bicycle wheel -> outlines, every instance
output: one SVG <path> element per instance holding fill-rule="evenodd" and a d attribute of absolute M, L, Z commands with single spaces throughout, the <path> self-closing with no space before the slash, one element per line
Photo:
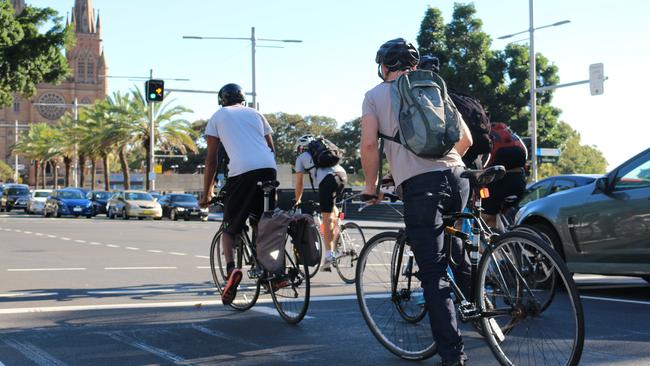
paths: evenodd
<path fill-rule="evenodd" d="M 478 268 L 477 286 L 475 288 L 478 305 L 484 316 L 481 320 L 489 346 L 501 365 L 549 365 L 570 366 L 577 365 L 580 359 L 584 343 L 584 318 L 582 306 L 573 280 L 568 270 L 557 253 L 533 235 L 515 231 L 504 234 L 484 253 Z M 544 290 L 537 289 L 529 283 L 536 281 L 525 274 L 527 263 L 516 260 L 521 253 L 533 253 L 551 267 L 565 291 L 556 293 L 554 300 L 543 310 Z M 486 299 L 491 299 L 492 304 L 487 304 Z"/>
<path fill-rule="evenodd" d="M 404 320 L 412 323 L 416 323 L 422 320 L 426 315 L 426 308 L 424 298 L 423 290 L 420 286 L 420 281 L 415 277 L 418 270 L 417 263 L 415 262 L 414 253 L 405 245 L 396 245 L 391 260 L 391 271 L 396 298 L 395 305 L 398 311 Z"/>
<path fill-rule="evenodd" d="M 394 354 L 402 358 L 412 360 L 421 360 L 432 357 L 437 351 L 434 343 L 430 325 L 428 321 L 412 321 L 413 317 L 406 317 L 402 314 L 419 314 L 415 308 L 417 304 L 416 293 L 421 290 L 420 281 L 413 277 L 405 281 L 400 277 L 407 277 L 402 270 L 401 260 L 404 255 L 409 256 L 400 234 L 396 232 L 383 232 L 371 238 L 363 249 L 358 260 L 356 270 L 356 292 L 359 305 L 365 321 L 373 334 L 384 347 Z"/>
<path fill-rule="evenodd" d="M 336 245 L 336 269 L 341 279 L 348 284 L 354 283 L 355 280 L 356 270 L 355 266 L 358 260 L 359 255 L 365 244 L 365 238 L 362 230 L 356 223 L 349 222 L 340 227 L 340 231 Z"/>
<path fill-rule="evenodd" d="M 285 267 L 283 273 L 267 283 L 271 292 L 273 301 L 276 308 L 282 318 L 289 323 L 295 324 L 301 321 L 304 317 L 308 309 L 310 293 L 310 278 L 307 266 L 296 259 L 300 256 L 299 249 L 294 246 L 289 236 L 287 236 L 285 247 Z"/>
<path fill-rule="evenodd" d="M 234 252 L 235 266 L 241 269 L 243 276 L 241 281 L 237 288 L 237 294 L 230 306 L 237 310 L 244 311 L 250 309 L 256 302 L 259 296 L 260 290 L 260 280 L 257 274 L 257 264 L 249 248 L 248 241 L 243 233 L 237 238 Z M 212 241 L 210 252 L 210 262 L 213 279 L 220 294 L 222 294 L 227 281 L 226 262 L 222 245 L 222 232 L 220 229 L 215 235 Z"/>

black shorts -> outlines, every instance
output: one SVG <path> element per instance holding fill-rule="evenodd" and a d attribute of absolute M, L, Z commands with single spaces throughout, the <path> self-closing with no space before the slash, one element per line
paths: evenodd
<path fill-rule="evenodd" d="M 334 204 L 337 197 L 342 193 L 345 186 L 345 183 L 342 178 L 338 175 L 333 174 L 329 174 L 319 183 L 319 201 L 321 212 L 328 213 L 333 212 Z"/>
<path fill-rule="evenodd" d="M 250 215 L 253 222 L 257 221 L 264 209 L 264 193 L 257 184 L 258 182 L 271 181 L 276 181 L 277 173 L 275 169 L 268 168 L 250 171 L 233 177 L 229 177 L 224 187 L 226 199 L 225 200 L 224 215 L 225 231 L 232 234 L 237 234 L 241 233 L 246 220 Z M 270 195 L 269 208 L 271 209 L 275 207 L 275 191 L 272 191 Z"/>
<path fill-rule="evenodd" d="M 506 197 L 514 195 L 521 199 L 526 189 L 526 179 L 523 170 L 520 172 L 508 172 L 500 179 L 491 183 L 488 186 L 490 197 L 482 200 L 482 206 L 486 214 L 495 215 L 501 212 L 502 207 Z"/>

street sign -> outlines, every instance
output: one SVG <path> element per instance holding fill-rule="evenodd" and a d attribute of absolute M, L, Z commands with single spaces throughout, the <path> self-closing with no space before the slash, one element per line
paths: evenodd
<path fill-rule="evenodd" d="M 605 81 L 604 72 L 604 63 L 598 63 L 596 64 L 591 64 L 589 67 L 589 79 L 590 89 L 591 95 L 602 95 L 604 91 L 604 79 Z"/>
<path fill-rule="evenodd" d="M 538 156 L 538 161 L 541 163 L 555 163 L 559 160 L 559 156 Z"/>
<path fill-rule="evenodd" d="M 538 156 L 542 156 L 559 157 L 561 153 L 560 149 L 554 148 L 537 148 L 537 154 Z"/>
<path fill-rule="evenodd" d="M 20 164 L 16 165 L 16 170 L 17 170 L 21 171 L 25 169 L 25 168 L 24 164 Z"/>
<path fill-rule="evenodd" d="M 148 175 L 150 181 L 155 181 L 156 177 L 156 173 L 154 172 L 149 172 Z"/>
<path fill-rule="evenodd" d="M 154 173 L 158 174 L 162 174 L 162 164 L 155 164 L 154 171 Z"/>

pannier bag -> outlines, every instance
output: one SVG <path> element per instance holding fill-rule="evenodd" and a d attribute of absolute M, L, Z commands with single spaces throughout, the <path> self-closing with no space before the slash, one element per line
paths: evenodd
<path fill-rule="evenodd" d="M 257 262 L 267 271 L 274 274 L 281 274 L 284 272 L 285 260 L 285 245 L 287 237 L 289 224 L 292 220 L 291 216 L 283 211 L 265 211 L 259 221 L 256 241 L 257 251 Z"/>
<path fill-rule="evenodd" d="M 300 250 L 301 263 L 304 263 L 308 266 L 313 266 L 317 265 L 321 257 L 320 248 L 320 238 L 318 230 L 311 215 L 305 214 L 294 215 L 289 228 L 289 233 L 295 245 Z"/>

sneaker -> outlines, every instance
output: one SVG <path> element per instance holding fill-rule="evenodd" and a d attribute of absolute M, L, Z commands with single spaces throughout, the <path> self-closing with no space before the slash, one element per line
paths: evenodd
<path fill-rule="evenodd" d="M 322 268 L 321 266 L 321 271 L 330 272 L 332 271 L 332 266 L 335 266 L 336 264 L 336 260 L 334 256 L 333 255 L 331 256 L 326 256 L 326 258 L 324 262 Z"/>
<path fill-rule="evenodd" d="M 287 287 L 292 284 L 289 280 L 283 279 L 277 279 L 271 281 L 271 287 L 273 292 L 277 292 L 277 291 L 282 288 Z M 263 284 L 263 285 L 267 293 L 269 293 L 272 291 L 269 288 L 268 282 L 267 282 Z"/>
<path fill-rule="evenodd" d="M 230 305 L 234 299 L 236 295 L 238 286 L 242 279 L 243 275 L 240 269 L 235 268 L 230 274 L 222 295 L 222 303 L 225 305 Z"/>

